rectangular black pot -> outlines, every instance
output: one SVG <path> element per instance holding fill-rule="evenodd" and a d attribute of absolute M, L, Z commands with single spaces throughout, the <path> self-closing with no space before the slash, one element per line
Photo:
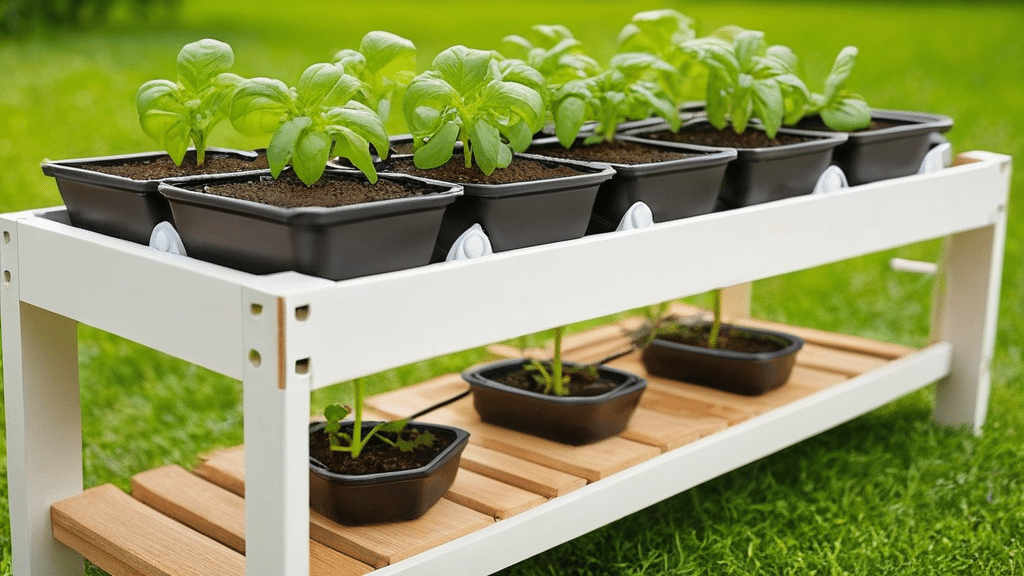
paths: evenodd
<path fill-rule="evenodd" d="M 833 162 L 843 170 L 851 186 L 917 173 L 925 156 L 931 147 L 931 136 L 951 129 L 954 121 L 949 117 L 918 112 L 874 109 L 870 112 L 872 119 L 896 125 L 875 129 L 865 129 L 847 133 L 849 139 L 834 150 Z M 795 127 L 817 130 L 828 130 L 818 116 L 804 118 Z"/>
<path fill-rule="evenodd" d="M 737 156 L 727 167 L 719 200 L 725 207 L 740 207 L 809 194 L 813 191 L 819 177 L 832 162 L 833 150 L 848 139 L 845 133 L 828 133 L 782 128 L 779 133 L 808 139 L 804 141 L 767 148 L 736 148 Z M 680 141 L 685 142 L 686 131 L 713 127 L 705 120 L 699 119 L 685 123 L 679 132 Z M 647 139 L 653 133 L 667 131 L 667 126 L 663 125 L 626 132 L 632 136 Z M 746 130 L 763 130 L 755 124 L 750 124 Z"/>
<path fill-rule="evenodd" d="M 668 161 L 639 164 L 629 164 L 601 161 L 615 169 L 615 175 L 600 185 L 587 231 L 588 234 L 614 231 L 625 213 L 634 203 L 642 201 L 650 207 L 655 222 L 664 222 L 709 213 L 713 210 L 720 192 L 727 164 L 736 158 L 736 150 L 649 140 L 627 135 L 617 135 L 618 140 L 695 155 L 691 157 Z M 535 140 L 529 152 L 543 155 L 550 149 L 565 150 L 555 137 Z"/>
<path fill-rule="evenodd" d="M 159 194 L 158 187 L 162 180 L 137 180 L 90 170 L 90 166 L 121 164 L 129 161 L 154 159 L 168 156 L 164 151 L 44 162 L 41 166 L 44 174 L 55 179 L 73 226 L 147 245 L 153 228 L 162 221 L 173 221 L 168 201 Z M 206 157 L 221 155 L 253 161 L 258 157 L 256 152 L 207 148 Z M 184 176 L 172 178 L 177 181 L 187 181 L 192 178 L 202 178 L 207 176 Z"/>
<path fill-rule="evenodd" d="M 439 438 L 451 439 L 451 443 L 426 466 L 409 470 L 361 475 L 336 474 L 311 457 L 309 465 L 310 495 L 310 508 L 338 523 L 349 525 L 362 525 L 413 520 L 421 516 L 443 496 L 451 486 L 458 472 L 461 454 L 468 441 L 469 433 L 461 428 L 410 421 L 409 427 L 428 430 Z M 322 433 L 325 422 L 310 424 L 309 434 Z M 380 422 L 363 422 L 364 432 Z"/>
<path fill-rule="evenodd" d="M 599 367 L 602 376 L 620 382 L 619 386 L 609 392 L 596 396 L 582 397 L 545 395 L 504 385 L 493 379 L 521 368 L 527 361 L 522 358 L 495 362 L 464 372 L 461 376 L 469 383 L 473 394 L 474 406 L 483 421 L 496 425 L 571 445 L 589 444 L 619 434 L 625 430 L 647 384 L 645 380 L 634 374 L 604 366 Z"/>
<path fill-rule="evenodd" d="M 684 344 L 656 337 L 642 352 L 641 358 L 648 374 L 709 387 L 737 394 L 752 396 L 760 395 L 782 386 L 788 380 L 795 362 L 796 354 L 803 346 L 803 340 L 797 336 L 780 332 L 736 327 L 732 329 L 778 338 L 788 343 L 785 347 L 775 352 L 748 353 L 719 349 L 711 349 Z"/>
<path fill-rule="evenodd" d="M 204 185 L 244 178 L 269 178 L 269 171 L 183 184 L 161 184 L 159 190 L 170 202 L 178 232 L 189 256 L 256 274 L 261 274 L 291 270 L 335 280 L 339 280 L 420 266 L 429 263 L 445 208 L 462 193 L 459 186 L 401 175 L 379 175 L 383 179 L 415 181 L 431 192 L 421 196 L 378 201 L 339 207 L 309 207 L 287 208 L 202 193 Z M 324 178 L 364 178 L 359 172 L 328 170 Z"/>

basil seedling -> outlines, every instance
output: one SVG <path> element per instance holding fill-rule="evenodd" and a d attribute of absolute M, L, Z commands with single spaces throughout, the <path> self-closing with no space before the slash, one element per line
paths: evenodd
<path fill-rule="evenodd" d="M 415 45 L 409 40 L 386 31 L 372 31 L 363 36 L 358 50 L 347 49 L 337 52 L 334 57 L 334 61 L 341 64 L 347 73 L 357 78 L 362 85 L 355 99 L 374 110 L 383 122 L 387 121 L 396 93 L 406 86 L 415 74 L 417 53 Z"/>
<path fill-rule="evenodd" d="M 662 88 L 665 94 L 678 109 L 684 102 L 700 97 L 700 85 L 704 75 L 692 46 L 696 36 L 693 19 L 673 9 L 640 12 L 634 15 L 629 23 L 624 26 L 617 39 L 620 52 L 644 52 L 654 55 L 669 65 L 672 69 L 662 68 L 655 69 L 653 78 Z"/>
<path fill-rule="evenodd" d="M 857 47 L 847 46 L 840 51 L 826 80 L 822 94 L 812 93 L 805 115 L 819 114 L 826 125 L 833 130 L 842 131 L 851 131 L 867 127 L 871 121 L 871 114 L 869 106 L 863 97 L 844 88 L 845 83 L 852 71 L 858 54 Z"/>
<path fill-rule="evenodd" d="M 522 151 L 529 145 L 529 137 L 543 126 L 544 108 L 542 96 L 536 90 L 518 82 L 505 80 L 496 53 L 455 46 L 442 51 L 433 61 L 432 69 L 414 78 L 407 87 L 404 103 L 405 118 L 414 140 L 414 164 L 421 169 L 436 168 L 451 159 L 456 142 L 462 142 L 466 167 L 474 162 L 486 176 L 510 164 L 513 150 Z"/>
<path fill-rule="evenodd" d="M 362 429 L 362 414 L 364 387 L 362 381 L 357 379 L 354 383 L 355 391 L 355 408 L 334 404 L 327 406 L 324 411 L 326 422 L 323 433 L 327 434 L 332 451 L 349 452 L 352 458 L 358 458 L 369 441 L 375 436 L 381 441 L 403 452 L 410 452 L 420 446 L 431 446 L 436 438 L 429 430 L 420 430 L 410 439 L 401 438 L 401 432 L 408 426 L 408 420 L 403 419 L 377 424 L 364 435 Z M 351 436 L 340 431 L 342 421 L 354 411 L 354 418 Z M 377 433 L 388 432 L 398 435 L 397 440 L 392 440 Z"/>
<path fill-rule="evenodd" d="M 227 72 L 234 64 L 233 51 L 228 44 L 212 39 L 204 39 L 184 45 L 177 56 L 177 82 L 161 79 L 148 81 L 139 88 L 136 97 L 136 105 L 142 130 L 164 148 L 175 163 L 180 166 L 190 143 L 194 144 L 198 166 L 203 164 L 209 134 L 220 121 L 227 117 L 227 107 L 234 89 L 243 78 Z"/>
<path fill-rule="evenodd" d="M 372 109 L 352 99 L 363 86 L 359 80 L 345 73 L 342 64 L 313 64 L 303 72 L 296 87 L 289 87 L 279 80 L 264 78 L 246 80 L 238 86 L 231 103 L 230 114 L 232 125 L 243 134 L 257 136 L 273 133 L 266 152 L 272 176 L 277 177 L 285 166 L 290 163 L 297 177 L 307 185 L 312 185 L 321 177 L 332 152 L 346 159 L 363 172 L 372 184 L 378 179 L 369 150 L 370 143 L 386 158 L 389 140 L 381 120 Z"/>
<path fill-rule="evenodd" d="M 580 41 L 575 38 L 569 29 L 561 25 L 534 25 L 526 37 L 519 35 L 510 35 L 503 38 L 499 45 L 499 51 L 505 58 L 519 60 L 540 73 L 549 87 L 554 88 L 574 79 L 585 78 L 600 69 L 597 62 L 579 51 Z"/>

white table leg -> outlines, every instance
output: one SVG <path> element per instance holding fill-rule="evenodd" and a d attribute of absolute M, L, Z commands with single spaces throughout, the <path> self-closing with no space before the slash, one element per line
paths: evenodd
<path fill-rule="evenodd" d="M 1006 213 L 1004 207 L 994 225 L 967 231 L 950 236 L 947 242 L 944 266 L 943 289 L 939 291 L 938 336 L 953 345 L 951 373 L 938 383 L 933 418 L 937 423 L 948 425 L 969 425 L 975 433 L 980 433 L 987 413 L 990 385 L 990 370 L 994 348 L 1005 237 Z"/>
<path fill-rule="evenodd" d="M 245 345 L 244 389 L 245 489 L 246 517 L 246 576 L 307 576 L 309 572 L 309 537 L 308 428 L 310 409 L 310 366 L 308 357 L 301 354 L 303 316 L 288 306 L 284 300 L 246 289 L 243 293 L 243 341 Z"/>

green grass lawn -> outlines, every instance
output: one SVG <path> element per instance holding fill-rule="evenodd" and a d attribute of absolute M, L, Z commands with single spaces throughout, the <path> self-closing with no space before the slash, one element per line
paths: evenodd
<path fill-rule="evenodd" d="M 357 42 L 367 30 L 383 28 L 412 39 L 420 49 L 422 69 L 440 49 L 459 43 L 478 48 L 493 48 L 501 37 L 539 23 L 566 23 L 595 55 L 609 55 L 618 30 L 636 10 L 672 6 L 698 19 L 701 34 L 728 23 L 767 31 L 769 41 L 793 46 L 813 78 L 823 79 L 836 53 L 848 43 L 860 47 L 860 59 L 850 83 L 875 107 L 933 111 L 956 118 L 949 136 L 956 150 L 984 149 L 1024 158 L 1024 35 L 1024 10 L 1019 3 L 839 3 L 699 1 L 685 3 L 529 1 L 467 4 L 400 0 L 380 4 L 294 0 L 284 6 L 264 0 L 209 2 L 184 0 L 178 22 L 113 24 L 103 29 L 0 41 L 0 212 L 61 204 L 54 183 L 39 172 L 38 161 L 154 149 L 137 124 L 133 95 L 143 80 L 172 76 L 179 46 L 207 35 L 229 42 L 235 48 L 237 72 L 249 76 L 276 76 L 294 83 L 303 68 Z M 989 420 L 982 436 L 936 427 L 928 421 L 932 399 L 930 388 L 505 570 L 503 574 L 1024 574 L 1024 304 L 1022 253 L 1024 206 L 1012 201 Z M 241 442 L 241 391 L 239 383 L 85 326 L 79 328 L 86 485 L 112 482 L 126 489 L 134 473 L 169 463 L 193 466 L 197 453 Z M 939 243 L 930 242 L 755 283 L 754 310 L 762 317 L 913 345 L 926 342 L 930 279 L 887 270 L 891 256 L 935 260 Z M 382 391 L 461 369 L 486 357 L 482 350 L 472 350 L 372 376 L 371 390 Z M 10 539 L 5 463 L 0 498 L 0 576 L 9 570 Z M 221 130 L 213 137 L 215 145 L 246 148 L 260 144 Z M 314 409 L 349 394 L 344 386 L 317 392 Z M 1020 169 L 1013 189 L 1024 190 Z"/>

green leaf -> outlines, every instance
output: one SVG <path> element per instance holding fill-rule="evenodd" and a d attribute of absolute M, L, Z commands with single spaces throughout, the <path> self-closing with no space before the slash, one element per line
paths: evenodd
<path fill-rule="evenodd" d="M 830 101 L 835 97 L 846 81 L 852 72 L 858 53 L 858 49 L 853 46 L 847 46 L 842 49 L 837 56 L 832 68 L 828 76 L 825 81 L 823 94 L 827 102 Z"/>
<path fill-rule="evenodd" d="M 523 119 L 532 131 L 537 131 L 543 126 L 544 118 L 544 106 L 542 98 L 536 90 L 515 82 L 505 82 L 498 80 L 493 80 L 484 88 L 477 104 L 479 110 L 491 110 L 499 117 L 506 117 L 510 115 L 515 115 Z"/>
<path fill-rule="evenodd" d="M 439 73 L 441 78 L 460 94 L 464 96 L 477 89 L 489 80 L 489 65 L 494 56 L 492 52 L 467 48 L 461 45 L 457 45 L 442 51 L 434 60 L 432 66 Z"/>
<path fill-rule="evenodd" d="M 499 43 L 499 51 L 503 56 L 523 60 L 527 60 L 528 55 L 533 46 L 531 42 L 523 36 L 517 35 L 507 35 Z"/>
<path fill-rule="evenodd" d="M 351 409 L 338 404 L 333 404 L 326 407 L 324 411 L 324 415 L 328 422 L 338 423 L 345 418 L 351 413 Z"/>
<path fill-rule="evenodd" d="M 304 132 L 308 130 L 313 124 L 312 119 L 306 116 L 301 116 L 283 123 L 273 135 L 267 148 L 267 154 L 269 166 L 272 175 L 276 178 L 287 164 L 292 161 L 297 149 L 299 140 Z"/>
<path fill-rule="evenodd" d="M 747 70 L 753 67 L 756 58 L 764 54 L 765 48 L 764 33 L 759 31 L 754 31 L 746 30 L 736 35 L 734 39 L 734 50 L 737 62 L 740 70 Z"/>
<path fill-rule="evenodd" d="M 491 175 L 498 166 L 501 149 L 506 147 L 501 141 L 499 131 L 493 126 L 482 120 L 479 120 L 469 127 L 469 135 L 472 146 L 472 151 L 475 162 L 485 175 Z"/>
<path fill-rule="evenodd" d="M 231 101 L 229 116 L 233 127 L 243 135 L 255 136 L 273 133 L 286 121 L 295 115 L 295 98 L 291 91 L 282 81 L 266 78 L 255 78 L 244 81 L 237 87 Z"/>
<path fill-rule="evenodd" d="M 416 70 L 416 47 L 411 41 L 400 36 L 384 31 L 370 31 L 362 38 L 359 50 L 365 57 L 367 71 L 371 74 L 388 76 L 400 70 Z"/>
<path fill-rule="evenodd" d="M 328 124 L 325 130 L 329 133 L 342 127 L 350 130 L 370 143 L 382 154 L 382 158 L 386 159 L 389 145 L 389 139 L 385 129 L 379 117 L 370 109 L 361 103 L 353 101 L 339 107 L 330 109 L 324 116 L 324 121 Z"/>
<path fill-rule="evenodd" d="M 729 107 L 729 84 L 727 79 L 720 74 L 711 74 L 708 79 L 705 111 L 709 122 L 714 126 L 720 130 L 725 128 Z"/>
<path fill-rule="evenodd" d="M 782 123 L 784 112 L 784 105 L 781 88 L 776 81 L 763 81 L 754 83 L 752 90 L 752 98 L 754 115 L 761 120 L 766 132 L 769 137 L 774 137 Z"/>
<path fill-rule="evenodd" d="M 200 92 L 204 86 L 212 82 L 217 75 L 230 69 L 234 62 L 233 52 L 228 44 L 212 39 L 203 39 L 184 46 L 178 54 L 177 61 L 178 80 L 186 89 L 194 93 Z"/>
<path fill-rule="evenodd" d="M 385 423 L 379 430 L 383 432 L 395 433 L 399 433 L 403 431 L 408 424 L 408 419 L 400 419 Z"/>
<path fill-rule="evenodd" d="M 348 160 L 367 177 L 368 181 L 372 184 L 376 183 L 378 178 L 372 157 L 369 151 L 367 140 L 348 128 L 340 128 L 332 133 L 336 140 L 335 147 L 335 153 L 341 157 Z"/>
<path fill-rule="evenodd" d="M 319 180 L 324 171 L 331 151 L 332 141 L 329 136 L 321 132 L 307 129 L 300 133 L 292 158 L 292 166 L 295 173 L 303 183 L 309 186 Z"/>
<path fill-rule="evenodd" d="M 424 169 L 433 169 L 446 163 L 451 159 L 460 131 L 460 125 L 454 122 L 448 122 L 430 138 L 426 144 L 415 151 L 414 156 L 414 163 L 417 168 Z"/>
<path fill-rule="evenodd" d="M 337 64 L 318 63 L 308 67 L 301 76 L 296 88 L 300 108 L 310 114 L 316 114 L 318 108 L 340 106 L 349 102 L 362 86 L 359 80 L 344 73 L 343 65 Z"/>
<path fill-rule="evenodd" d="M 535 132 L 523 121 L 517 121 L 506 126 L 501 124 L 498 129 L 506 138 L 509 142 L 509 146 L 516 152 L 523 152 L 530 146 Z"/>
<path fill-rule="evenodd" d="M 347 73 L 355 76 L 359 76 L 366 66 L 366 57 L 357 50 L 349 49 L 344 49 L 334 53 L 333 62 L 341 64 Z"/>
<path fill-rule="evenodd" d="M 427 71 L 414 78 L 407 87 L 403 103 L 405 116 L 408 127 L 413 134 L 427 135 L 432 131 L 440 128 L 440 117 L 445 110 L 456 105 L 461 99 L 460 95 L 435 71 Z M 434 113 L 427 113 L 425 109 L 432 109 Z"/>
<path fill-rule="evenodd" d="M 834 130 L 848 132 L 864 128 L 870 125 L 871 119 L 870 107 L 861 96 L 854 94 L 848 94 L 820 111 L 822 119 L 828 127 Z"/>
<path fill-rule="evenodd" d="M 561 144 L 566 148 L 570 148 L 577 137 L 581 128 L 585 121 L 586 104 L 582 99 L 575 97 L 569 97 L 562 101 L 556 110 L 554 115 L 556 136 Z"/>

